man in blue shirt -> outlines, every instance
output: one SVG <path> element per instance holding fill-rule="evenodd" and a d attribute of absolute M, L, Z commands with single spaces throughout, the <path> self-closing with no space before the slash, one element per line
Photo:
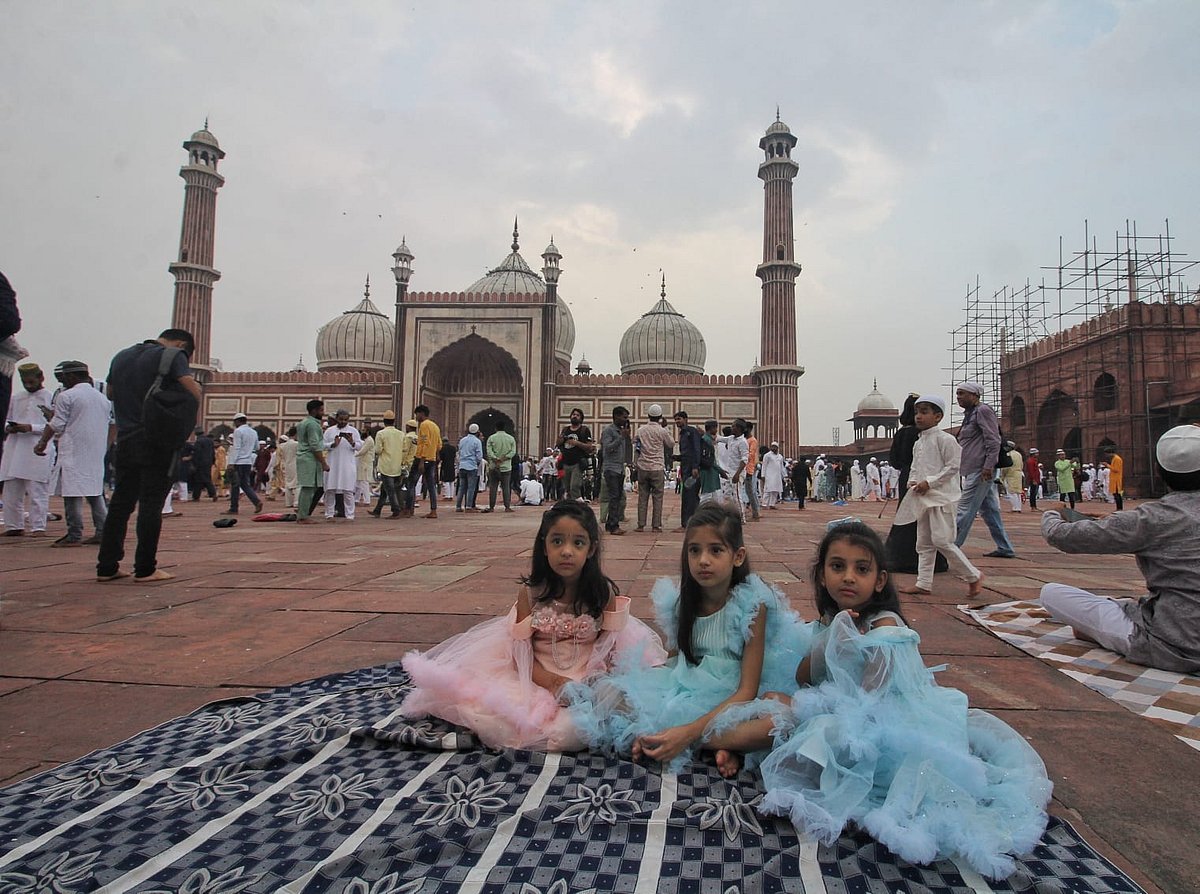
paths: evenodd
<path fill-rule="evenodd" d="M 256 492 L 254 482 L 254 464 L 259 445 L 258 433 L 249 425 L 246 413 L 237 413 L 233 419 L 235 426 L 229 460 L 229 466 L 233 468 L 237 477 L 230 487 L 231 507 L 222 514 L 237 515 L 240 495 L 243 491 L 255 507 L 255 511 L 259 513 L 263 511 L 262 503 Z"/>
<path fill-rule="evenodd" d="M 458 445 L 458 464 L 456 506 L 456 512 L 477 511 L 476 502 L 480 470 L 483 460 L 483 444 L 479 437 L 479 425 L 472 423 Z"/>

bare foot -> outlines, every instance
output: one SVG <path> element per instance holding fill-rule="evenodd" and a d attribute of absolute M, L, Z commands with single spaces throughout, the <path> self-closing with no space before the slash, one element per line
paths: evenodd
<path fill-rule="evenodd" d="M 99 582 L 107 582 L 130 577 L 130 573 L 125 571 L 119 571 L 109 575 L 98 575 L 96 579 Z"/>
<path fill-rule="evenodd" d="M 981 574 L 977 580 L 969 584 L 968 595 L 969 597 L 974 598 L 980 596 L 982 592 L 985 577 Z"/>
<path fill-rule="evenodd" d="M 1097 640 L 1090 636 L 1085 632 L 1077 628 L 1072 627 L 1072 633 L 1075 638 L 1085 642 L 1095 643 L 1099 644 Z"/>
<path fill-rule="evenodd" d="M 725 749 L 718 749 L 714 754 L 716 764 L 718 771 L 723 778 L 734 778 L 740 770 L 741 766 L 741 757 L 739 753 Z"/>
<path fill-rule="evenodd" d="M 160 569 L 158 569 L 149 575 L 135 577 L 136 582 L 153 582 L 164 581 L 174 579 L 175 575 Z"/>
<path fill-rule="evenodd" d="M 913 595 L 917 594 L 924 595 L 931 595 L 931 590 L 914 585 L 912 586 L 902 587 L 898 588 L 900 593 L 904 594 Z"/>

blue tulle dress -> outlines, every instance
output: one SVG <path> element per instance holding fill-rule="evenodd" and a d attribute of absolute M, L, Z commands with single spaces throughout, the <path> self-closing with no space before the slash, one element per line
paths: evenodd
<path fill-rule="evenodd" d="M 861 633 L 848 613 L 841 612 L 827 625 L 819 622 L 812 649 L 812 686 L 795 691 L 792 711 L 778 721 L 776 746 L 760 766 L 767 792 L 760 810 L 790 816 L 795 826 L 830 844 L 852 821 L 904 859 L 917 864 L 956 855 L 987 876 L 1001 879 L 1014 870 L 1013 854 L 1029 854 L 1045 830 L 1051 785 L 1040 757 L 1016 731 L 987 712 L 969 708 L 964 693 L 937 685 L 918 652 L 919 635 L 906 626 L 878 626 Z"/>
<path fill-rule="evenodd" d="M 794 669 L 808 651 L 812 625 L 801 622 L 782 596 L 753 574 L 734 589 L 722 610 L 696 621 L 694 642 L 719 642 L 718 647 L 700 651 L 699 663 L 692 665 L 679 653 L 657 668 L 630 661 L 611 674 L 592 683 L 570 684 L 562 690 L 570 705 L 572 720 L 592 749 L 627 755 L 636 737 L 694 721 L 716 707 L 738 688 L 741 672 L 741 657 L 754 619 L 759 611 L 767 611 L 766 648 L 758 695 L 771 691 L 790 692 L 795 688 Z M 667 649 L 677 650 L 679 585 L 666 578 L 658 580 L 651 595 L 659 628 L 665 633 Z M 725 711 L 710 723 L 705 734 L 724 728 L 746 715 L 729 711 L 763 713 L 779 703 L 759 700 Z M 668 769 L 677 773 L 693 758 L 695 749 L 688 749 L 669 763 Z M 753 766 L 766 752 L 746 756 L 747 765 Z M 702 636 L 699 628 L 709 628 Z"/>

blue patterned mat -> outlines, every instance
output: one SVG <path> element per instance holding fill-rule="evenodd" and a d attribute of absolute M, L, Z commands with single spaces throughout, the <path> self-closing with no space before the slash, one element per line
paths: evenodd
<path fill-rule="evenodd" d="M 923 867 L 903 863 L 864 835 L 845 835 L 831 848 L 799 838 L 790 823 L 755 812 L 762 790 L 748 773 L 727 782 L 712 767 L 697 765 L 678 775 L 597 755 L 549 755 L 475 748 L 467 737 L 440 723 L 408 723 L 395 714 L 407 681 L 396 664 L 332 676 L 242 700 L 219 703 L 0 791 L 0 893 L 137 892 L 141 894 L 317 894 L 430 894 L 456 891 L 573 894 L 612 892 L 746 894 L 750 892 L 957 894 L 964 892 L 1138 892 L 1142 890 L 1089 847 L 1067 823 L 1053 819 L 1040 845 L 1011 879 L 988 882 L 950 860 Z"/>

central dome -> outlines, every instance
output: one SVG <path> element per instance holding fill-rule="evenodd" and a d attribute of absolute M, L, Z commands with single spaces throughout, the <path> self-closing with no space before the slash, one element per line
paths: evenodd
<path fill-rule="evenodd" d="M 639 372 L 663 372 L 687 374 L 703 373 L 706 356 L 706 343 L 698 328 L 672 307 L 666 299 L 664 276 L 660 300 L 626 331 L 621 341 L 619 351 L 622 373 L 627 374 Z"/>
<path fill-rule="evenodd" d="M 896 412 L 897 408 L 893 402 L 879 391 L 877 385 L 877 379 L 873 384 L 873 390 L 860 401 L 857 408 L 857 413 L 870 413 L 884 411 Z"/>
<path fill-rule="evenodd" d="M 510 255 L 463 291 L 472 294 L 524 294 L 545 295 L 547 286 L 543 278 L 530 267 L 519 253 L 519 239 L 515 221 Z M 569 367 L 576 336 L 575 326 L 572 314 L 560 294 L 556 297 L 557 311 L 555 347 L 555 356 Z M 546 252 L 554 246 L 552 241 Z"/>
<path fill-rule="evenodd" d="M 369 299 L 369 279 L 363 299 L 354 307 L 324 325 L 318 332 L 316 351 L 318 371 L 343 370 L 392 370 L 394 325 Z"/>

